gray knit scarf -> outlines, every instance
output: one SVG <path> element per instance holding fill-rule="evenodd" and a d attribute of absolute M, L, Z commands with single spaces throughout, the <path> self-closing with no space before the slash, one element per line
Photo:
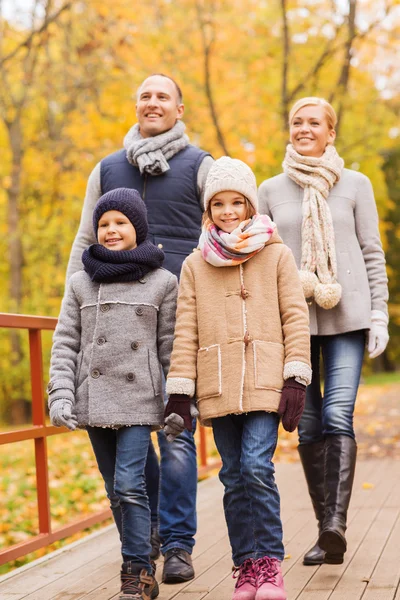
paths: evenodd
<path fill-rule="evenodd" d="M 168 161 L 172 157 L 187 146 L 189 142 L 188 136 L 184 133 L 186 127 L 182 121 L 178 120 L 174 126 L 169 130 L 153 137 L 143 138 L 140 133 L 138 124 L 135 124 L 129 131 L 124 139 L 124 145 L 128 162 L 139 168 L 141 174 L 146 173 L 153 176 L 161 175 L 170 169 Z"/>

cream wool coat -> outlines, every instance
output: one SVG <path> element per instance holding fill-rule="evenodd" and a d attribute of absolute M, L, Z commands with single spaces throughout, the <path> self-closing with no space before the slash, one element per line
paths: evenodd
<path fill-rule="evenodd" d="M 338 281 L 342 287 L 342 297 L 338 305 L 328 311 L 309 301 L 311 335 L 333 335 L 363 329 L 369 329 L 371 324 L 371 310 L 378 310 L 387 315 L 388 283 L 385 266 L 385 259 L 379 234 L 378 216 L 371 183 L 367 177 L 361 173 L 344 168 L 341 177 L 331 190 L 328 197 L 328 202 L 332 217 L 334 230 L 338 273 Z M 276 224 L 285 244 L 291 249 L 299 268 L 301 261 L 301 238 L 303 189 L 283 173 L 263 182 L 259 189 L 259 212 L 270 216 Z"/>
<path fill-rule="evenodd" d="M 240 266 L 215 267 L 207 263 L 198 250 L 189 256 L 182 265 L 174 343 L 167 383 L 167 394 L 179 393 L 196 396 L 202 424 L 211 425 L 210 419 L 227 415 L 260 410 L 277 412 L 284 380 L 297 375 L 309 383 L 311 379 L 310 356 L 310 336 L 308 324 L 308 312 L 293 255 L 275 232 L 265 249 Z"/>

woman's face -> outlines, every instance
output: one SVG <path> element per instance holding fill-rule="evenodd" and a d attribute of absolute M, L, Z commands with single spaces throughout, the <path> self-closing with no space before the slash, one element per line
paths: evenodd
<path fill-rule="evenodd" d="M 317 105 L 308 105 L 299 109 L 294 115 L 290 124 L 290 140 L 295 150 L 301 155 L 315 157 L 320 157 L 324 152 L 327 144 L 333 144 L 336 134 L 334 130 L 329 128 L 323 106 Z"/>

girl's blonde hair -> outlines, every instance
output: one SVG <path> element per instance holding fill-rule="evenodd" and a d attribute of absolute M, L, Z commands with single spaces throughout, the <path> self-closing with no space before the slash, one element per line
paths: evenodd
<path fill-rule="evenodd" d="M 325 100 L 325 99 L 317 97 L 305 97 L 295 102 L 290 111 L 289 116 L 289 127 L 293 119 L 293 118 L 298 111 L 305 106 L 311 105 L 318 106 L 322 106 L 324 110 L 328 126 L 330 130 L 335 130 L 337 122 L 337 117 L 335 111 L 330 103 Z"/>
<path fill-rule="evenodd" d="M 210 223 L 213 223 L 211 209 L 211 205 L 212 197 L 208 204 L 207 209 L 203 213 L 202 221 L 202 225 L 206 226 Z M 246 205 L 246 215 L 245 219 L 249 219 L 253 217 L 257 212 L 252 204 L 245 195 L 244 197 Z"/>

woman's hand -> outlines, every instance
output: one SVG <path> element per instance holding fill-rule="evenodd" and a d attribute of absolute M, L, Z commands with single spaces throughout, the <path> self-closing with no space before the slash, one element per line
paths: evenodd
<path fill-rule="evenodd" d="M 293 376 L 285 381 L 283 386 L 280 403 L 278 409 L 278 414 L 282 416 L 282 423 L 285 430 L 289 432 L 294 431 L 297 427 L 304 409 L 306 393 L 306 386 L 296 381 L 296 380 Z"/>
<path fill-rule="evenodd" d="M 373 310 L 371 314 L 371 326 L 368 335 L 368 350 L 370 358 L 375 358 L 384 352 L 389 341 L 388 326 L 388 319 L 385 313 L 378 310 Z"/>

